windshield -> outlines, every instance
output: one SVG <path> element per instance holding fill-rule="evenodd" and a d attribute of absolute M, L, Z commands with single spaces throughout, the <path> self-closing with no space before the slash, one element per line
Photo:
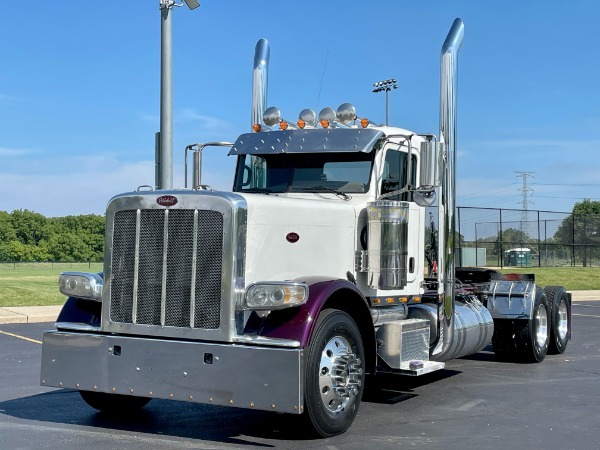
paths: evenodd
<path fill-rule="evenodd" d="M 368 191 L 374 152 L 338 152 L 334 153 L 291 153 L 252 155 L 240 155 L 237 164 L 234 192 L 265 192 L 270 193 L 295 192 L 327 192 L 350 193 L 364 193 Z"/>

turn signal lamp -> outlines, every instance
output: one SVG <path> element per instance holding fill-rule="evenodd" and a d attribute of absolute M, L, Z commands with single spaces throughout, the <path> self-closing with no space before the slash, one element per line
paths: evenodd
<path fill-rule="evenodd" d="M 258 132 L 262 131 L 261 130 L 261 125 L 256 123 L 252 125 L 252 127 L 253 131 Z"/>
<path fill-rule="evenodd" d="M 62 272 L 59 277 L 59 288 L 60 292 L 67 296 L 97 301 L 101 301 L 103 281 L 102 277 L 96 274 L 77 272 Z"/>
<path fill-rule="evenodd" d="M 308 299 L 308 287 L 305 283 L 281 282 L 266 282 L 249 285 L 244 300 L 244 308 L 252 310 L 273 310 L 286 308 L 304 304 Z"/>

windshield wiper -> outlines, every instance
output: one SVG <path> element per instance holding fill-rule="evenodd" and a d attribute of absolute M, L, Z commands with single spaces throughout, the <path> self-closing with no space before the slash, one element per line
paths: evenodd
<path fill-rule="evenodd" d="M 267 195 L 268 195 L 275 192 L 267 188 L 262 188 L 257 187 L 253 188 L 243 189 L 238 192 L 243 193 L 261 193 Z"/>
<path fill-rule="evenodd" d="M 345 193 L 328 187 L 322 186 L 300 187 L 296 187 L 292 186 L 289 191 L 296 191 L 313 192 L 317 193 L 320 191 L 324 191 L 333 194 L 342 199 L 346 200 L 350 200 L 352 197 Z"/>

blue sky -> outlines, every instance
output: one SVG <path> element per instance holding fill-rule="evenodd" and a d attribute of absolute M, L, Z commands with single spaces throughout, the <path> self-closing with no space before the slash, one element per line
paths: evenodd
<path fill-rule="evenodd" d="M 178 7 L 173 13 L 174 141 L 174 185 L 183 186 L 183 150 L 188 143 L 233 139 L 250 129 L 251 79 L 253 52 L 256 41 L 263 36 L 270 41 L 269 106 L 277 106 L 286 118 L 295 120 L 299 111 L 353 102 L 359 114 L 379 123 L 385 120 L 385 95 L 371 93 L 373 82 L 394 77 L 400 88 L 390 94 L 390 123 L 419 132 L 438 132 L 439 50 L 455 16 L 465 21 L 465 40 L 459 57 L 457 194 L 458 206 L 520 208 L 522 183 L 514 171 L 533 172 L 529 209 L 568 211 L 585 197 L 600 201 L 600 82 L 600 65 L 598 58 L 600 3 L 595 1 L 419 1 L 354 1 L 253 2 L 238 0 L 204 0 L 196 11 Z M 11 2 L 3 8 L 4 19 L 0 34 L 0 210 L 30 209 L 48 216 L 95 213 L 102 214 L 111 195 L 154 182 L 154 134 L 159 128 L 160 21 L 157 0 L 137 0 L 116 2 Z M 205 153 L 203 180 L 217 188 L 230 189 L 234 162 L 221 149 L 208 148 Z"/>

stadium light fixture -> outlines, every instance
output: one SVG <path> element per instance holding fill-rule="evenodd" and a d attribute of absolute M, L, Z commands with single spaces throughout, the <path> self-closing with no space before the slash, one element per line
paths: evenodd
<path fill-rule="evenodd" d="M 389 92 L 393 89 L 397 89 L 398 87 L 396 83 L 398 81 L 395 79 L 390 79 L 386 80 L 379 81 L 373 84 L 374 88 L 372 92 L 376 93 L 381 92 L 385 92 L 386 96 L 386 126 L 390 125 L 389 124 L 389 105 L 388 96 Z"/>
<path fill-rule="evenodd" d="M 190 10 L 192 10 L 200 6 L 199 2 L 196 0 L 184 0 Z"/>

